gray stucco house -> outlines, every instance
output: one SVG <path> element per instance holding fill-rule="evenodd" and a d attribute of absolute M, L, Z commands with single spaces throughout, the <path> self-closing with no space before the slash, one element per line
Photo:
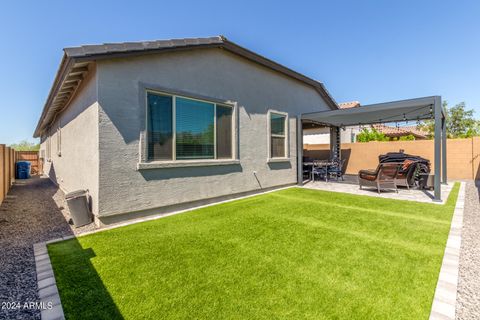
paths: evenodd
<path fill-rule="evenodd" d="M 223 37 L 218 37 L 84 46 L 64 49 L 64 55 L 34 135 L 41 138 L 41 155 L 44 159 L 44 172 L 66 192 L 88 188 L 93 212 L 98 223 L 107 224 L 134 217 L 171 211 L 206 203 L 297 183 L 297 149 L 303 146 L 297 136 L 299 115 L 339 108 L 322 84 L 235 44 Z"/>

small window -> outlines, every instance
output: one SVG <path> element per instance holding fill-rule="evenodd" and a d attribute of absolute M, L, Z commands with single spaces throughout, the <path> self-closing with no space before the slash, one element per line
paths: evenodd
<path fill-rule="evenodd" d="M 177 160 L 233 159 L 233 107 L 206 101 L 172 95 L 150 92 L 147 93 L 147 131 L 148 161 Z"/>
<path fill-rule="evenodd" d="M 286 144 L 287 136 L 287 125 L 286 127 L 287 121 L 286 122 L 287 117 L 286 114 L 271 112 L 270 115 L 270 158 L 287 158 L 287 142 Z"/>

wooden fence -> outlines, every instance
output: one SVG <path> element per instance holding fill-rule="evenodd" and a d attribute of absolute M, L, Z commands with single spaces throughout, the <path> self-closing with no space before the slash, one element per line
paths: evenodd
<path fill-rule="evenodd" d="M 417 140 L 413 141 L 399 141 L 356 143 L 342 143 L 341 147 L 342 151 L 342 158 L 346 160 L 345 166 L 347 174 L 357 174 L 359 170 L 376 168 L 378 161 L 378 155 L 390 152 L 397 152 L 403 149 L 406 153 L 420 156 L 429 159 L 432 164 L 432 172 L 433 170 L 434 148 L 434 140 Z M 480 136 L 466 139 L 447 139 L 447 175 L 449 179 L 480 179 Z M 329 157 L 329 144 L 324 144 L 312 145 L 306 144 L 304 147 L 304 156 L 316 159 L 325 159 Z"/>
<path fill-rule="evenodd" d="M 16 155 L 17 161 L 29 161 L 31 164 L 31 173 L 35 175 L 41 174 L 42 165 L 41 165 L 39 157 L 39 153 L 36 151 L 16 151 Z"/>
<path fill-rule="evenodd" d="M 15 180 L 15 170 L 16 154 L 14 149 L 7 147 L 3 144 L 0 144 L 0 204 L 2 203 L 6 196 L 11 186 Z"/>

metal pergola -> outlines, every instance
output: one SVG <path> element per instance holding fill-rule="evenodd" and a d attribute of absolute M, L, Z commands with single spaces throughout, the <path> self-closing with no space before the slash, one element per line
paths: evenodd
<path fill-rule="evenodd" d="M 367 105 L 353 108 L 302 114 L 297 118 L 297 130 L 298 183 L 303 184 L 302 170 L 303 154 L 303 123 L 306 121 L 330 127 L 330 149 L 332 155 L 340 156 L 340 129 L 347 126 L 366 125 L 384 123 L 427 120 L 434 119 L 435 126 L 434 135 L 434 201 L 441 201 L 441 183 L 447 184 L 446 134 L 446 111 L 444 110 L 440 96 L 427 97 Z"/>

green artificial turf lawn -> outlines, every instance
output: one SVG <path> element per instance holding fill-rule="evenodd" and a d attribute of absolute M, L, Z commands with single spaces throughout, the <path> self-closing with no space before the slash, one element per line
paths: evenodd
<path fill-rule="evenodd" d="M 296 188 L 292 188 L 200 209 L 161 219 L 110 230 L 54 244 L 48 246 L 65 314 L 70 319 L 102 319 L 106 318 L 149 319 L 173 318 L 232 319 L 320 319 L 324 318 L 343 319 L 424 319 L 428 318 L 459 187 L 457 183 L 445 205 L 411 202 Z"/>

